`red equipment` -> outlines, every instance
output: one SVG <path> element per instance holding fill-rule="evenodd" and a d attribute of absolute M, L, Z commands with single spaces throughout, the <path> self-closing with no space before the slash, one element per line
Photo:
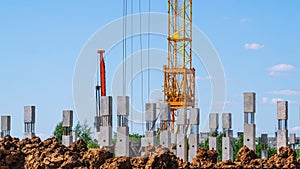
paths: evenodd
<path fill-rule="evenodd" d="M 106 80 L 105 73 L 106 75 L 105 70 L 105 64 L 103 55 L 105 52 L 105 50 L 98 50 L 98 52 L 100 56 L 100 64 L 99 62 L 100 67 L 100 71 L 101 87 L 101 96 L 106 96 Z"/>

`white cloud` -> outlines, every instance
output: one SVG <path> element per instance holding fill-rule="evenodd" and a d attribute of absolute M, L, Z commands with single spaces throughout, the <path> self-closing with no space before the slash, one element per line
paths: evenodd
<path fill-rule="evenodd" d="M 292 100 L 288 100 L 288 103 L 291 104 L 298 104 L 298 101 Z"/>
<path fill-rule="evenodd" d="M 287 89 L 289 90 L 280 90 L 268 92 L 269 94 L 284 95 L 290 96 L 295 95 L 300 95 L 300 91 L 291 90 Z"/>
<path fill-rule="evenodd" d="M 295 69 L 296 68 L 292 65 L 286 64 L 279 64 L 274 66 L 268 69 L 271 71 L 290 71 Z"/>
<path fill-rule="evenodd" d="M 292 132 L 299 132 L 300 130 L 300 126 L 296 126 L 292 128 L 289 130 Z"/>
<path fill-rule="evenodd" d="M 241 18 L 240 21 L 240 22 L 244 23 L 242 22 L 246 22 L 250 20 L 249 18 Z"/>
<path fill-rule="evenodd" d="M 267 69 L 269 71 L 269 75 L 272 76 L 277 76 L 281 75 L 281 72 L 286 72 L 291 71 L 295 69 L 295 66 L 287 64 L 280 64 L 276 65 Z"/>
<path fill-rule="evenodd" d="M 267 97 L 263 97 L 261 100 L 262 103 L 269 103 L 269 98 Z"/>
<path fill-rule="evenodd" d="M 283 101 L 283 99 L 281 98 L 274 98 L 270 101 L 272 102 L 270 103 L 277 104 L 277 101 Z"/>
<path fill-rule="evenodd" d="M 264 45 L 256 43 L 250 43 L 252 44 L 247 43 L 245 44 L 244 45 L 245 49 L 252 50 L 258 50 L 264 48 Z"/>
<path fill-rule="evenodd" d="M 228 16 L 224 16 L 223 19 L 226 20 L 230 20 L 232 18 Z"/>
<path fill-rule="evenodd" d="M 283 99 L 281 98 L 273 98 L 271 99 L 267 97 L 262 97 L 261 99 L 261 103 L 266 104 L 277 104 L 277 101 L 283 101 Z M 298 101 L 294 100 L 287 100 L 289 104 L 298 104 Z"/>

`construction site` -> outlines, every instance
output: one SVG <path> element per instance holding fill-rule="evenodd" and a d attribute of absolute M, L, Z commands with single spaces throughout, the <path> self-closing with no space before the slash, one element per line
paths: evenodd
<path fill-rule="evenodd" d="M 182 169 L 217 168 L 300 168 L 300 159 L 297 154 L 299 139 L 295 132 L 289 132 L 288 123 L 289 115 L 289 100 L 278 100 L 272 105 L 276 111 L 277 119 L 271 119 L 277 122 L 275 138 L 265 133 L 257 134 L 259 128 L 265 127 L 256 125 L 256 112 L 260 112 L 257 106 L 257 93 L 250 90 L 241 93 L 243 108 L 240 113 L 243 118 L 238 120 L 243 122 L 243 131 L 235 131 L 233 127 L 233 119 L 236 114 L 225 112 L 210 112 L 207 121 L 200 118 L 202 108 L 198 106 L 196 92 L 196 75 L 197 67 L 193 67 L 193 6 L 192 0 L 167 0 L 160 4 L 168 6 L 168 11 L 164 11 L 168 14 L 168 33 L 166 41 L 167 47 L 167 59 L 162 69 L 163 77 L 154 77 L 150 80 L 163 79 L 163 100 L 158 102 L 143 101 L 143 120 L 141 124 L 145 130 L 136 141 L 131 138 L 130 119 L 132 108 L 133 95 L 126 92 L 126 69 L 125 64 L 120 64 L 123 72 L 119 84 L 123 94 L 115 97 L 108 95 L 107 76 L 106 72 L 111 70 L 105 61 L 112 58 L 105 57 L 108 51 L 101 46 L 94 52 L 97 59 L 97 72 L 94 86 L 95 108 L 92 125 L 95 130 L 95 136 L 94 140 L 99 148 L 90 148 L 74 129 L 75 125 L 76 110 L 61 110 L 61 143 L 56 136 L 43 140 L 36 135 L 36 121 L 43 116 L 38 116 L 37 105 L 25 105 L 23 111 L 23 138 L 16 138 L 11 135 L 12 126 L 11 121 L 16 117 L 9 115 L 1 115 L 0 169 L 52 169 L 56 168 L 65 169 L 73 168 L 80 169 L 108 169 L 112 168 L 121 169 L 165 169 L 178 168 Z M 208 123 L 208 132 L 201 131 L 199 126 L 203 123 Z M 131 31 L 126 28 L 126 19 L 122 19 L 124 26 L 119 30 L 124 33 Z M 126 41 L 123 40 L 123 62 L 126 60 Z M 127 17 L 127 0 L 125 9 L 122 17 Z M 142 86 L 141 90 L 148 90 Z"/>

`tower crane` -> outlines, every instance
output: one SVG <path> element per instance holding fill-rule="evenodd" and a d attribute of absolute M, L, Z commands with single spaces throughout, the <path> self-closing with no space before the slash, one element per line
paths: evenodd
<path fill-rule="evenodd" d="M 167 65 L 164 65 L 164 101 L 170 104 L 171 112 L 171 120 L 172 124 L 171 131 L 174 132 L 175 122 L 175 113 L 177 109 L 182 108 L 194 108 L 195 104 L 195 70 L 192 65 L 192 0 L 168 0 L 168 60 Z"/>

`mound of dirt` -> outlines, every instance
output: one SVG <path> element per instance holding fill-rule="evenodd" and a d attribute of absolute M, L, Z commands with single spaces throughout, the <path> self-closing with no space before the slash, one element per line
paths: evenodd
<path fill-rule="evenodd" d="M 236 158 L 235 163 L 240 166 L 244 166 L 248 164 L 250 164 L 251 160 L 256 159 L 256 155 L 254 151 L 255 150 L 250 150 L 247 146 L 243 146 L 238 152 Z"/>
<path fill-rule="evenodd" d="M 20 169 L 24 168 L 24 164 L 25 158 L 23 154 L 21 153 L 20 149 L 17 144 L 18 144 L 19 140 L 18 138 L 11 138 L 13 137 L 6 135 L 0 142 L 0 164 L 1 168 Z"/>
<path fill-rule="evenodd" d="M 145 155 L 150 157 L 149 158 L 145 166 L 145 169 L 155 169 L 174 168 L 178 168 L 178 157 L 171 152 L 167 148 L 160 146 L 156 147 L 152 147 L 152 149 L 148 149 L 148 153 L 147 151 Z"/>
<path fill-rule="evenodd" d="M 196 156 L 191 163 L 187 162 L 184 162 L 168 149 L 161 146 L 153 147 L 147 147 L 146 152 L 144 156 L 132 158 L 126 157 L 117 157 L 113 158 L 113 154 L 106 149 L 87 149 L 86 143 L 82 140 L 78 140 L 68 147 L 66 147 L 58 142 L 58 140 L 54 137 L 42 141 L 37 137 L 30 139 L 24 139 L 20 141 L 18 138 L 13 138 L 9 136 L 5 136 L 0 142 L 0 169 L 67 169 L 71 168 L 78 169 L 109 169 L 113 168 L 120 169 L 166 169 L 170 168 L 179 169 L 217 168 L 234 168 L 238 169 L 247 168 L 300 168 L 300 159 L 296 160 L 296 151 L 288 147 L 284 147 L 280 148 L 279 153 L 274 155 L 268 160 L 262 159 L 258 159 L 254 151 L 245 146 L 240 149 L 234 162 L 227 160 L 222 162 L 218 162 L 218 153 L 214 150 L 207 150 L 202 148 L 198 148 Z"/>
<path fill-rule="evenodd" d="M 213 167 L 216 168 L 231 169 L 233 169 L 237 168 L 236 164 L 230 160 L 226 160 L 222 162 L 219 162 Z"/>
<path fill-rule="evenodd" d="M 139 157 L 131 158 L 130 162 L 131 162 L 132 169 L 144 169 L 149 158 L 146 156 L 141 156 L 143 157 Z"/>
<path fill-rule="evenodd" d="M 300 166 L 298 162 L 296 160 L 296 154 L 295 150 L 294 150 L 289 147 L 281 147 L 279 150 L 279 154 L 276 154 L 271 157 L 270 158 L 267 163 L 267 166 L 270 168 L 299 168 Z"/>
<path fill-rule="evenodd" d="M 108 159 L 104 164 L 100 166 L 100 169 L 130 169 L 132 168 L 130 160 L 130 158 L 128 157 L 120 156 L 122 157 L 117 157 Z"/>
<path fill-rule="evenodd" d="M 197 151 L 196 157 L 193 160 L 191 164 L 191 168 L 212 168 L 218 161 L 218 155 L 217 151 L 213 150 L 208 150 L 200 147 Z"/>
<path fill-rule="evenodd" d="M 50 169 L 59 168 L 63 169 L 76 168 L 99 168 L 108 159 L 113 157 L 113 154 L 109 152 L 105 149 L 87 149 L 87 145 L 81 139 L 75 142 L 68 147 L 66 147 L 58 142 L 58 141 L 55 137 L 49 138 L 42 142 L 41 142 L 40 138 L 36 137 L 29 139 L 24 139 L 20 141 L 16 138 L 13 138 L 9 136 L 5 136 L 0 142 L 0 168 L 19 169 Z"/>

